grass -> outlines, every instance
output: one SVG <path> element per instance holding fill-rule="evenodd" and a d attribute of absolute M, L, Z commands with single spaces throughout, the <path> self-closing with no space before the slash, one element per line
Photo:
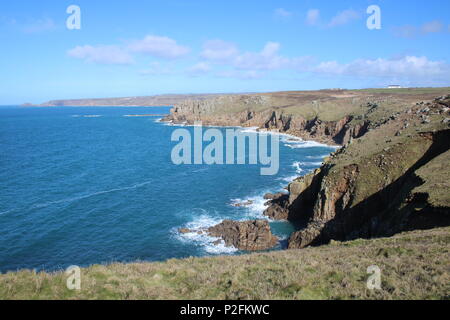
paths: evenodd
<path fill-rule="evenodd" d="M 406 88 L 404 89 L 375 89 L 353 90 L 331 90 L 309 91 L 278 92 L 244 95 L 232 95 L 213 97 L 212 101 L 202 114 L 204 116 L 221 116 L 248 111 L 263 112 L 277 111 L 286 114 L 302 117 L 309 120 L 316 118 L 326 121 L 336 121 L 350 115 L 357 117 L 363 115 L 367 112 L 367 102 L 376 102 L 379 106 L 378 110 L 370 117 L 374 119 L 379 119 L 401 110 L 418 101 L 431 100 L 438 96 L 450 93 L 450 88 Z"/>
<path fill-rule="evenodd" d="M 357 240 L 343 243 L 334 242 L 326 246 L 312 248 L 237 256 L 225 256 L 209 258 L 191 258 L 180 260 L 173 259 L 162 263 L 144 263 L 96 265 L 81 270 L 81 291 L 71 291 L 66 288 L 66 275 L 62 272 L 51 273 L 27 271 L 12 272 L 0 275 L 0 299 L 303 299 L 449 299 L 450 286 L 449 269 L 450 227 L 426 231 L 418 231 L 402 234 L 389 238 L 366 240 Z M 381 270 L 382 290 L 368 290 L 366 284 L 368 277 L 366 270 L 370 265 L 377 265 Z"/>

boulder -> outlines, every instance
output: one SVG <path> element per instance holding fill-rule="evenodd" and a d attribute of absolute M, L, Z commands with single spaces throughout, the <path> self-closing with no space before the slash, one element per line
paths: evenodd
<path fill-rule="evenodd" d="M 277 203 L 271 203 L 269 207 L 262 214 L 273 220 L 287 220 L 289 215 L 289 211 L 287 206 Z"/>
<path fill-rule="evenodd" d="M 211 227 L 207 230 L 208 235 L 213 237 L 222 238 L 228 247 L 233 246 L 240 250 L 251 251 L 266 250 L 274 247 L 278 243 L 278 239 L 272 233 L 268 221 L 264 220 L 244 221 L 242 222 L 238 221 L 224 220 L 223 222 L 215 226 Z"/>
<path fill-rule="evenodd" d="M 272 199 L 265 203 L 269 206 L 262 214 L 266 216 L 273 220 L 287 220 L 289 212 L 288 207 L 288 203 L 289 195 L 284 193 L 279 193 L 275 194 L 267 194 L 264 199 Z"/>
<path fill-rule="evenodd" d="M 253 204 L 254 202 L 251 200 L 246 201 L 241 203 L 236 203 L 232 204 L 232 206 L 237 207 L 247 207 Z"/>

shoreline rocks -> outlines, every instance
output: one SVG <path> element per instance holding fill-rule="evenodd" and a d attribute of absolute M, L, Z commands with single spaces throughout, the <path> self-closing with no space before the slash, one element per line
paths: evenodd
<path fill-rule="evenodd" d="M 208 229 L 208 233 L 210 236 L 222 238 L 225 242 L 226 246 L 234 246 L 240 250 L 251 251 L 267 250 L 276 246 L 279 239 L 272 234 L 268 221 L 264 220 L 242 221 L 244 222 L 225 220 L 223 222 Z"/>
<path fill-rule="evenodd" d="M 179 231 L 182 234 L 192 233 L 203 234 L 216 238 L 220 238 L 222 240 L 216 240 L 211 244 L 218 245 L 224 242 L 226 247 L 234 247 L 240 250 L 247 251 L 258 251 L 271 249 L 278 244 L 278 238 L 272 234 L 268 221 L 263 220 L 239 221 L 225 220 L 219 224 L 206 229 L 192 230 L 185 228 L 180 228 Z"/>
<path fill-rule="evenodd" d="M 254 202 L 251 200 L 247 200 L 249 201 L 245 201 L 240 203 L 233 203 L 232 206 L 235 207 L 246 207 L 251 206 Z"/>
<path fill-rule="evenodd" d="M 273 220 L 288 220 L 289 214 L 288 206 L 289 194 L 281 193 L 276 194 L 268 194 L 264 196 L 264 199 L 271 199 L 265 204 L 269 206 L 263 213 L 263 215 L 268 217 Z"/>

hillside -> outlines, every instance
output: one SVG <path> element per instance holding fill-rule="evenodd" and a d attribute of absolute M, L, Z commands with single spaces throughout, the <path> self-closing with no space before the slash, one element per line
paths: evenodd
<path fill-rule="evenodd" d="M 151 96 L 133 97 L 111 98 L 82 99 L 53 100 L 41 104 L 38 106 L 172 106 L 188 99 L 201 100 L 217 96 L 213 94 L 186 94 L 182 95 L 172 94 L 160 95 Z M 26 104 L 26 106 L 32 106 L 34 105 Z"/>
<path fill-rule="evenodd" d="M 0 276 L 0 299 L 449 299 L 450 286 L 449 267 L 450 227 L 428 231 L 417 231 L 398 235 L 394 237 L 368 240 L 358 240 L 344 243 L 334 242 L 329 245 L 320 247 L 239 256 L 206 258 L 192 258 L 181 260 L 172 260 L 162 263 L 145 263 L 97 265 L 81 270 L 81 291 L 69 291 L 65 286 L 67 277 L 63 272 L 51 273 L 36 273 L 32 271 L 11 272 Z M 369 275 L 366 269 L 374 264 L 381 269 L 381 290 L 369 290 L 366 285 Z"/>

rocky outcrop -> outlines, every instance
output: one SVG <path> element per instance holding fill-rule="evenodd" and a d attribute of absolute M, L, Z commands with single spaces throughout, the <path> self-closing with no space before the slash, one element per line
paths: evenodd
<path fill-rule="evenodd" d="M 274 195 L 270 195 L 271 200 L 265 204 L 269 205 L 267 209 L 263 212 L 263 214 L 273 220 L 287 220 L 289 217 L 289 211 L 287 207 L 287 203 L 289 198 L 289 194 L 286 194 L 281 193 Z M 265 198 L 269 198 L 267 194 Z"/>
<path fill-rule="evenodd" d="M 225 241 L 226 246 L 232 246 L 241 250 L 250 251 L 266 250 L 271 248 L 278 244 L 278 239 L 272 233 L 268 222 L 264 220 L 259 220 L 239 222 L 239 221 L 224 220 L 222 223 L 208 229 L 207 231 L 210 236 L 221 238 Z"/>
<path fill-rule="evenodd" d="M 251 200 L 249 200 L 247 201 L 235 203 L 232 204 L 233 207 L 246 207 L 251 206 L 254 202 Z"/>
<path fill-rule="evenodd" d="M 224 242 L 227 247 L 234 247 L 240 250 L 247 251 L 255 251 L 266 250 L 272 248 L 278 244 L 278 238 L 272 234 L 268 220 L 239 221 L 225 220 L 219 224 L 209 228 L 199 229 L 195 229 L 181 228 L 178 230 L 180 234 L 184 234 L 195 233 L 200 235 L 205 234 L 211 237 L 221 239 L 213 242 L 214 245 L 218 245 Z"/>

